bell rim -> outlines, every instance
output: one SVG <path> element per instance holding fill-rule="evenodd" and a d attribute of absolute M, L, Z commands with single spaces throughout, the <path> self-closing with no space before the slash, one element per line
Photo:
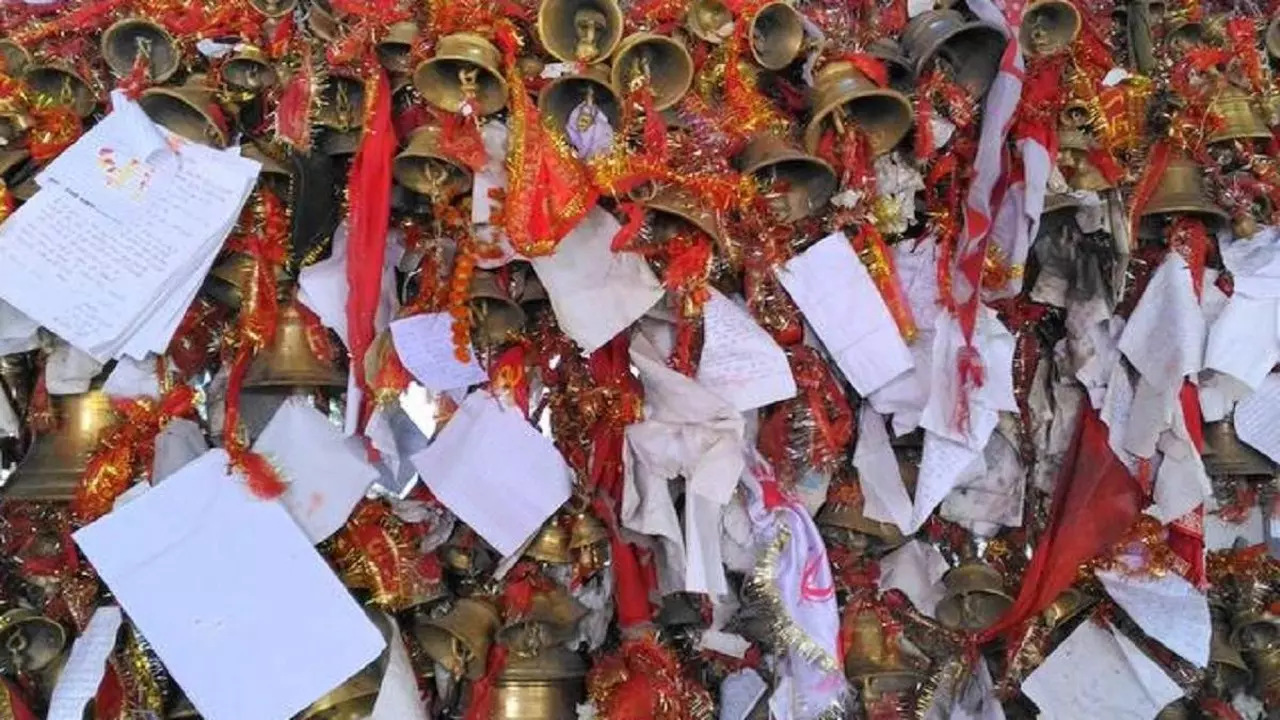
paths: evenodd
<path fill-rule="evenodd" d="M 7 50 L 15 51 L 21 58 L 21 66 L 13 68 L 5 67 L 5 72 L 12 76 L 19 76 L 23 74 L 27 66 L 31 64 L 32 58 L 31 53 L 19 43 L 9 38 L 0 38 L 0 57 L 4 57 L 8 55 Z"/>
<path fill-rule="evenodd" d="M 222 70 L 222 78 L 227 81 L 227 71 L 233 64 L 242 63 L 251 63 L 267 69 L 270 74 L 270 81 L 259 88 L 250 88 L 244 85 L 238 85 L 229 81 L 228 84 L 234 85 L 237 90 L 250 91 L 256 94 L 279 85 L 279 75 L 275 68 L 262 57 L 254 57 L 259 53 L 250 53 L 242 52 L 228 59 Z"/>
<path fill-rule="evenodd" d="M 669 36 L 643 31 L 639 31 L 624 37 L 615 51 L 610 69 L 610 81 L 618 97 L 624 97 L 625 93 L 621 91 L 626 85 L 622 76 L 625 54 L 641 43 L 649 41 L 671 45 L 676 51 L 683 69 L 683 82 L 678 92 L 672 92 L 670 98 L 660 99 L 655 92 L 654 103 L 654 110 L 659 111 L 665 110 L 677 104 L 689 90 L 693 81 L 693 62 L 686 46 Z"/>
<path fill-rule="evenodd" d="M 61 624 L 46 616 L 28 608 L 15 608 L 0 615 L 0 638 L 5 638 L 11 632 L 19 631 L 23 625 L 35 625 L 41 630 L 54 636 L 54 644 L 59 648 L 48 659 L 33 667 L 25 669 L 30 672 L 38 672 L 52 664 L 66 647 L 67 641 L 67 631 Z"/>
<path fill-rule="evenodd" d="M 769 63 L 763 58 L 758 50 L 754 39 L 748 43 L 753 57 L 760 66 L 768 70 L 776 71 L 785 68 L 795 61 L 804 45 L 804 39 L 803 20 L 801 15 L 791 3 L 784 0 L 772 0 L 758 9 L 748 23 L 748 31 L 753 39 L 755 24 L 764 12 L 778 8 L 786 8 L 790 13 L 790 17 L 794 19 L 799 25 L 800 32 L 795 43 L 794 51 L 790 52 L 788 59 L 780 64 Z"/>
<path fill-rule="evenodd" d="M 585 64 L 595 65 L 607 62 L 612 56 L 624 36 L 624 18 L 620 7 L 616 1 L 602 0 L 596 4 L 603 6 L 608 19 L 613 21 L 610 25 L 609 42 L 603 44 L 595 57 Z M 566 63 L 578 62 L 577 58 L 571 54 L 564 54 L 547 42 L 551 20 L 549 11 L 560 6 L 562 0 L 544 0 L 539 6 L 535 23 L 535 28 L 539 41 L 546 50 L 559 61 Z"/>
<path fill-rule="evenodd" d="M 113 72 L 120 76 L 126 76 L 130 71 L 132 67 L 118 68 L 112 61 L 112 53 L 108 52 L 109 45 L 114 41 L 115 35 L 132 26 L 146 27 L 159 33 L 163 36 L 174 53 L 174 59 L 170 67 L 152 76 L 151 81 L 158 84 L 164 83 L 172 77 L 181 66 L 181 57 L 178 50 L 176 38 L 166 30 L 163 26 L 141 17 L 127 17 L 116 21 L 103 31 L 100 38 L 99 49 L 103 60 Z"/>
<path fill-rule="evenodd" d="M 432 125 L 425 125 L 414 129 L 408 136 L 405 149 L 393 156 L 392 173 L 396 182 L 408 189 L 421 194 L 426 194 L 405 180 L 400 171 L 401 161 L 433 160 L 446 164 L 451 170 L 456 172 L 459 183 L 450 182 L 451 188 L 448 198 L 451 200 L 465 194 L 474 180 L 474 173 L 469 168 L 438 150 L 433 150 L 429 147 L 416 150 L 414 155 L 409 154 L 416 138 L 425 137 L 429 133 L 434 135 L 441 131 L 439 127 Z"/>
<path fill-rule="evenodd" d="M 217 148 L 221 149 L 226 147 L 228 140 L 228 132 L 221 124 L 216 121 L 206 108 L 201 107 L 182 91 L 190 88 L 186 86 L 173 87 L 165 86 L 157 86 L 143 91 L 138 101 L 145 111 L 145 101 L 151 98 L 164 97 L 178 102 L 196 113 L 201 117 L 208 128 L 212 128 L 216 135 Z M 200 140 L 186 138 L 195 142 L 200 142 Z"/>
<path fill-rule="evenodd" d="M 28 65 L 23 72 L 24 82 L 31 83 L 30 77 L 37 73 L 53 73 L 70 77 L 85 93 L 86 102 L 82 108 L 78 98 L 74 98 L 71 106 L 80 118 L 85 118 L 92 114 L 98 103 L 96 95 L 92 87 L 86 79 L 69 67 L 60 63 L 40 63 L 42 64 Z"/>
<path fill-rule="evenodd" d="M 882 97 L 893 101 L 902 111 L 907 121 L 902 129 L 896 133 L 892 141 L 884 143 L 882 147 L 872 146 L 872 153 L 876 157 L 886 154 L 898 146 L 911 130 L 914 124 L 914 117 L 909 99 L 902 93 L 889 87 L 854 90 L 846 94 L 842 94 L 827 105 L 815 111 L 804 132 L 804 145 L 808 153 L 815 154 L 821 142 L 823 123 L 831 113 L 841 106 L 866 97 Z"/>

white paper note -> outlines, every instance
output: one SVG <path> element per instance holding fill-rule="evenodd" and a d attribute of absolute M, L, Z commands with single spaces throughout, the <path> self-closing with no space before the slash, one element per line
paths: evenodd
<path fill-rule="evenodd" d="M 1169 253 L 1153 276 L 1129 319 L 1119 340 L 1119 348 L 1147 382 L 1160 389 L 1180 386 L 1185 376 L 1196 373 L 1202 368 L 1206 334 L 1205 322 L 1193 286 L 1189 267 L 1179 253 Z"/>
<path fill-rule="evenodd" d="M 532 259 L 532 264 L 550 299 L 555 316 L 567 335 L 580 345 L 585 352 L 591 352 L 602 346 L 637 319 L 662 298 L 664 291 L 646 261 L 634 253 L 614 253 L 611 249 L 612 240 L 621 226 L 609 213 L 597 207 L 588 212 L 581 222 L 564 238 L 551 256 Z"/>
<path fill-rule="evenodd" d="M 1208 664 L 1211 629 L 1210 613 L 1206 596 L 1181 576 L 1171 572 L 1158 577 L 1134 577 L 1111 571 L 1098 571 L 1097 575 L 1109 595 L 1147 634 L 1198 667 L 1204 667 Z"/>
<path fill-rule="evenodd" d="M 389 650 L 386 668 L 370 720 L 427 720 L 426 709 L 418 687 L 416 678 L 397 623 L 391 618 L 393 633 L 389 643 Z"/>
<path fill-rule="evenodd" d="M 291 397 L 281 405 L 254 444 L 254 450 L 268 459 L 280 472 L 288 487 L 280 499 L 313 543 L 321 542 L 342 527 L 352 510 L 379 474 L 360 452 L 346 443 L 346 436 L 305 398 Z"/>
<path fill-rule="evenodd" d="M 451 316 L 446 311 L 412 316 L 393 321 L 390 326 L 396 352 L 404 366 L 428 389 L 437 392 L 466 387 L 484 382 L 488 379 L 472 350 L 467 362 L 459 362 L 454 353 Z"/>
<path fill-rule="evenodd" d="M 884 301 L 869 274 L 843 233 L 837 232 L 819 242 L 786 264 L 777 274 L 779 279 L 836 362 L 841 371 L 862 396 L 868 395 L 913 367 L 913 359 Z"/>
<path fill-rule="evenodd" d="M 229 459 L 223 450 L 212 450 L 139 498 L 75 533 L 74 539 L 200 713 L 209 720 L 276 720 L 292 716 L 374 660 L 385 646 L 384 639 L 281 504 L 252 497 L 241 479 L 228 473 Z"/>
<path fill-rule="evenodd" d="M 552 443 L 532 426 L 517 408 L 509 407 L 488 393 L 478 390 L 470 394 L 430 446 L 411 458 L 426 484 L 440 501 L 503 555 L 510 555 L 568 499 L 571 491 L 570 469 Z"/>
<path fill-rule="evenodd" d="M 1242 441 L 1265 454 L 1274 461 L 1280 462 L 1280 374 L 1273 373 L 1267 376 L 1256 391 L 1242 399 L 1236 406 L 1234 418 L 1234 426 L 1237 434 Z"/>
<path fill-rule="evenodd" d="M 746 720 L 768 689 L 768 685 L 754 669 L 746 668 L 725 677 L 720 688 L 720 712 L 717 720 Z"/>
<path fill-rule="evenodd" d="M 698 383 L 731 402 L 737 410 L 742 412 L 794 397 L 797 390 L 784 350 L 747 313 L 727 297 L 712 288 L 710 298 L 704 307 L 705 338 L 696 379 Z"/>
<path fill-rule="evenodd" d="M 934 546 L 917 540 L 913 540 L 880 559 L 879 587 L 883 590 L 896 588 L 904 592 L 916 608 L 926 615 L 933 617 L 937 603 L 944 597 L 945 589 L 941 582 L 949 567 L 945 559 Z"/>
<path fill-rule="evenodd" d="M 46 720 L 83 720 L 86 705 L 95 697 L 106 670 L 106 662 L 116 643 L 117 635 L 123 619 L 120 607 L 112 605 L 97 608 L 84 631 L 74 642 L 67 660 L 59 675 L 52 695 Z"/>
<path fill-rule="evenodd" d="M 864 515 L 874 521 L 894 523 L 905 533 L 911 533 L 913 505 L 902 479 L 900 467 L 890 441 L 883 417 L 872 408 L 870 403 L 864 403 L 859 410 L 858 427 L 859 431 L 853 462 L 858 471 L 859 481 L 864 497 Z"/>
<path fill-rule="evenodd" d="M 910 533 L 917 531 L 929 517 L 933 511 L 957 485 L 969 478 L 976 478 L 984 472 L 986 467 L 982 451 L 973 450 L 963 444 L 936 435 L 931 431 L 926 431 L 921 463 L 916 484 Z"/>
<path fill-rule="evenodd" d="M 1022 683 L 1022 689 L 1039 707 L 1041 720 L 1080 720 L 1085 717 L 1112 720 L 1151 720 L 1168 704 L 1182 695 L 1182 691 L 1155 662 L 1148 658 L 1126 638 L 1109 626 L 1103 627 L 1092 621 L 1085 621 Z"/>

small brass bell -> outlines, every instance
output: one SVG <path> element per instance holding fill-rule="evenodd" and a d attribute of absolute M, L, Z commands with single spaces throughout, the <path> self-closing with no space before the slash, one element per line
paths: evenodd
<path fill-rule="evenodd" d="M 574 515 L 571 521 L 569 546 L 571 550 L 579 550 L 590 547 L 609 540 L 609 534 L 605 525 L 591 512 L 584 511 Z"/>
<path fill-rule="evenodd" d="M 1141 218 L 1150 219 L 1142 230 L 1145 237 L 1155 233 L 1150 222 L 1160 216 L 1180 214 L 1197 215 L 1209 222 L 1211 227 L 1228 219 L 1227 213 L 1211 201 L 1206 194 L 1203 169 L 1192 159 L 1183 154 L 1178 154 L 1171 159 L 1150 199 L 1141 212 Z"/>
<path fill-rule="evenodd" d="M 967 562 L 949 571 L 944 578 L 947 593 L 937 606 L 935 616 L 947 628 L 971 631 L 979 631 L 991 626 L 1012 606 L 1013 600 L 1004 590 L 1003 579 L 995 569 L 981 562 Z"/>
<path fill-rule="evenodd" d="M 416 23 L 408 21 L 393 23 L 387 30 L 387 34 L 376 44 L 376 51 L 380 64 L 389 72 L 399 74 L 408 74 L 412 69 L 412 50 L 414 41 L 418 34 L 419 29 Z"/>
<path fill-rule="evenodd" d="M 3 73 L 13 77 L 20 77 L 31 60 L 30 54 L 18 43 L 10 39 L 0 39 L 0 59 L 3 63 Z"/>
<path fill-rule="evenodd" d="M 106 29 L 101 36 L 101 54 L 108 67 L 119 77 L 127 77 L 132 71 L 140 56 L 147 64 L 148 78 L 156 84 L 164 83 L 179 69 L 180 55 L 174 38 L 160 25 L 145 19 L 133 17 L 119 20 Z"/>
<path fill-rule="evenodd" d="M 541 562 L 553 564 L 566 564 L 572 561 L 570 546 L 570 533 L 559 520 L 558 516 L 552 516 L 540 529 L 524 553 L 525 557 Z"/>
<path fill-rule="evenodd" d="M 24 81 L 34 96 L 56 104 L 68 106 L 81 118 L 85 118 L 92 114 L 97 105 L 97 97 L 87 81 L 67 66 L 60 64 L 28 65 L 24 77 Z"/>
<path fill-rule="evenodd" d="M 660 188 L 654 196 L 645 203 L 646 209 L 654 213 L 653 227 L 655 239 L 660 242 L 668 239 L 682 230 L 686 223 L 700 230 L 708 235 L 717 243 L 721 242 L 722 236 L 719 221 L 715 213 L 701 204 L 691 193 L 674 186 Z"/>
<path fill-rule="evenodd" d="M 207 144 L 217 148 L 225 147 L 229 138 L 225 120 L 212 92 L 205 84 L 205 76 L 193 75 L 180 87 L 157 86 L 144 90 L 139 99 L 140 106 L 152 120 L 186 139 Z"/>
<path fill-rule="evenodd" d="M 867 53 L 880 60 L 885 65 L 889 78 L 889 87 L 904 93 L 910 92 L 914 85 L 915 79 L 911 63 L 896 40 L 885 37 L 877 39 L 868 45 Z"/>
<path fill-rule="evenodd" d="M 259 265 L 250 254 L 239 252 L 230 252 L 213 267 L 203 287 L 204 292 L 222 305 L 234 311 L 242 308 L 247 300 L 253 297 L 252 288 L 258 272 Z"/>
<path fill-rule="evenodd" d="M 472 183 L 472 174 L 468 169 L 442 151 L 442 129 L 434 125 L 424 125 L 414 130 L 410 136 L 406 148 L 396 156 L 393 166 L 393 175 L 398 183 L 439 203 L 446 203 L 470 190 Z"/>
<path fill-rule="evenodd" d="M 1208 682 L 1223 694 L 1230 695 L 1250 684 L 1252 677 L 1252 672 L 1239 650 L 1231 645 L 1229 641 L 1230 629 L 1227 620 L 1218 612 L 1213 612 L 1213 618 L 1208 671 L 1209 675 Z"/>
<path fill-rule="evenodd" d="M 1214 477 L 1256 475 L 1271 475 L 1276 470 L 1276 464 L 1263 454 L 1239 439 L 1231 419 L 1227 418 L 1218 422 L 1206 423 L 1203 427 L 1204 447 L 1202 455 L 1206 473 Z"/>
<path fill-rule="evenodd" d="M 434 56 L 418 65 L 413 76 L 413 84 L 427 102 L 449 112 L 458 112 L 469 103 L 474 112 L 482 116 L 497 112 L 505 107 L 507 102 L 507 87 L 501 71 L 501 57 L 497 48 L 483 36 L 473 33 L 456 33 L 439 39 Z"/>
<path fill-rule="evenodd" d="M 50 665 L 62 654 L 67 642 L 66 632 L 60 624 L 30 609 L 14 607 L 0 615 L 0 673 L 10 676 L 28 673 L 37 673 Z"/>
<path fill-rule="evenodd" d="M 560 644 L 543 649 L 535 654 L 516 652 L 511 655 L 496 683 L 492 717 L 496 720 L 571 720 L 577 717 L 577 705 L 584 701 L 587 664 L 580 655 Z"/>
<path fill-rule="evenodd" d="M 1076 588 L 1070 587 L 1065 590 L 1046 608 L 1041 613 L 1047 627 L 1052 630 L 1060 627 L 1091 607 L 1096 603 L 1097 599 Z"/>
<path fill-rule="evenodd" d="M 1267 26 L 1264 38 L 1264 42 L 1268 55 L 1274 59 L 1280 60 L 1280 14 L 1270 20 Z"/>
<path fill-rule="evenodd" d="M 349 76 L 336 75 L 331 76 L 322 93 L 322 104 L 317 114 L 316 123 L 322 127 L 342 132 L 360 128 L 363 122 L 364 98 L 364 85 L 360 80 Z"/>
<path fill-rule="evenodd" d="M 476 598 L 461 598 L 443 615 L 437 618 L 420 617 L 415 626 L 414 633 L 419 645 L 428 656 L 456 677 L 464 676 L 475 681 L 484 674 L 489 646 L 500 623 L 500 619 L 496 608 L 487 601 Z"/>
<path fill-rule="evenodd" d="M 1033 57 L 1047 55 L 1063 51 L 1074 42 L 1082 27 L 1082 19 L 1079 12 L 1072 3 L 1065 0 L 1035 0 L 1026 9 L 1019 31 L 1021 46 L 1028 55 Z"/>
<path fill-rule="evenodd" d="M 75 395 L 54 395 L 50 397 L 56 427 L 51 432 L 37 435 L 19 466 L 0 489 L 0 496 L 9 501 L 68 501 L 73 498 L 91 456 L 97 448 L 99 435 L 117 422 L 107 395 L 99 388 Z"/>
<path fill-rule="evenodd" d="M 546 84 L 540 92 L 538 100 L 539 111 L 545 122 L 562 135 L 566 133 L 575 109 L 589 102 L 602 112 L 612 128 L 617 129 L 621 124 L 621 103 L 609 81 L 608 70 L 602 66 L 589 66 L 579 73 L 562 75 Z M 579 113 L 579 121 L 589 121 L 594 118 L 594 113 Z M 590 128 L 579 127 L 579 131 L 584 132 Z"/>
<path fill-rule="evenodd" d="M 685 46 L 672 38 L 647 32 L 638 32 L 624 38 L 619 45 L 611 71 L 611 84 L 620 95 L 625 95 L 628 89 L 647 80 L 652 90 L 655 110 L 664 110 L 676 104 L 690 88 L 693 77 L 693 62 Z"/>
<path fill-rule="evenodd" d="M 264 53 L 256 47 L 245 46 L 227 61 L 222 70 L 222 78 L 232 89 L 250 95 L 256 95 L 276 85 L 279 79 L 275 70 Z"/>
<path fill-rule="evenodd" d="M 924 673 L 928 668 L 928 659 L 923 658 L 901 638 L 896 648 L 891 646 L 880 618 L 874 610 L 868 608 L 857 611 L 851 621 L 850 645 L 845 654 L 845 676 L 861 689 L 864 703 L 890 693 L 913 693 L 925 677 Z"/>
<path fill-rule="evenodd" d="M 244 389 L 259 389 L 309 387 L 342 388 L 347 387 L 347 373 L 344 367 L 334 359 L 317 357 L 308 338 L 308 328 L 304 320 L 296 298 L 281 302 L 275 335 L 271 342 L 255 355 L 245 375 Z M 319 332 L 329 332 L 320 326 Z"/>
<path fill-rule="evenodd" d="M 879 87 L 848 61 L 829 62 L 818 70 L 815 77 L 813 115 L 805 131 L 804 140 L 806 150 L 811 154 L 817 152 L 824 133 L 830 128 L 839 134 L 846 132 L 846 126 L 851 125 L 865 133 L 874 155 L 878 156 L 892 150 L 912 128 L 913 115 L 910 103 L 906 96 L 896 90 Z"/>
<path fill-rule="evenodd" d="M 278 18 L 293 13 L 297 4 L 297 0 L 250 0 L 250 5 L 261 14 L 271 18 Z M 314 12 L 316 8 L 314 5 L 309 12 Z"/>
<path fill-rule="evenodd" d="M 801 16 L 790 3 L 783 0 L 766 3 L 751 19 L 749 25 L 752 53 L 757 62 L 763 67 L 770 70 L 779 70 L 790 64 L 798 55 L 804 43 L 804 28 Z"/>
<path fill-rule="evenodd" d="M 499 280 L 498 273 L 478 269 L 472 277 L 469 292 L 473 333 L 473 339 L 481 346 L 492 348 L 500 346 L 513 334 L 521 331 L 525 326 L 527 319 L 523 310 Z"/>
<path fill-rule="evenodd" d="M 724 3 L 719 0 L 693 0 L 689 7 L 686 17 L 686 27 L 695 36 L 704 41 L 714 44 L 720 44 L 733 34 L 734 18 L 733 14 Z"/>
<path fill-rule="evenodd" d="M 1228 85 L 1209 105 L 1210 113 L 1222 119 L 1222 126 L 1209 138 L 1209 142 L 1214 143 L 1242 139 L 1270 139 L 1271 132 L 1261 111 L 1249 93 L 1233 85 Z"/>
<path fill-rule="evenodd" d="M 550 54 L 562 62 L 575 62 L 588 64 L 601 62 L 611 55 L 622 38 L 623 18 L 621 8 L 616 0 L 541 0 L 537 17 L 537 31 L 540 41 Z"/>
<path fill-rule="evenodd" d="M 849 498 L 856 497 L 856 501 L 847 502 L 841 500 L 839 496 L 830 495 L 815 517 L 815 524 L 824 529 L 847 531 L 873 538 L 886 547 L 896 547 L 901 545 L 907 540 L 896 524 L 869 519 L 865 514 L 860 487 L 856 493 L 849 493 Z M 857 485 L 857 480 L 849 480 L 853 484 Z"/>
<path fill-rule="evenodd" d="M 908 24 L 902 36 L 903 45 L 914 62 L 917 75 L 921 75 L 936 63 L 940 63 L 949 70 L 953 79 L 971 92 L 976 100 L 984 96 L 998 73 L 1007 39 L 998 27 L 982 21 L 968 21 L 956 10 L 930 10 L 914 17 Z"/>
<path fill-rule="evenodd" d="M 792 148 L 786 141 L 774 134 L 762 134 L 752 139 L 738 158 L 738 163 L 744 173 L 751 175 L 766 188 L 770 203 L 778 219 L 787 222 L 794 222 L 809 216 L 824 208 L 836 190 L 838 182 L 835 172 L 825 161 Z M 780 182 L 782 190 L 775 191 Z"/>

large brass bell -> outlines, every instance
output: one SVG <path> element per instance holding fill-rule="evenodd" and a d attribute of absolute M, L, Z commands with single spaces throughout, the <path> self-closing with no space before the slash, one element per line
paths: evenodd
<path fill-rule="evenodd" d="M 864 703 L 887 694 L 912 693 L 924 679 L 929 660 L 923 657 L 901 639 L 897 647 L 893 647 L 878 614 L 870 608 L 858 610 L 846 623 L 851 623 L 850 645 L 845 654 L 845 676 L 860 689 Z"/>
<path fill-rule="evenodd" d="M 267 57 L 258 47 L 245 46 L 226 62 L 222 69 L 222 78 L 231 89 L 250 95 L 256 95 L 276 85 L 279 79 L 277 73 Z"/>
<path fill-rule="evenodd" d="M 623 28 L 623 15 L 617 0 L 543 0 L 538 7 L 537 30 L 540 41 L 550 54 L 562 62 L 597 63 L 609 57 L 621 41 Z"/>
<path fill-rule="evenodd" d="M 1183 154 L 1178 154 L 1170 160 L 1150 199 L 1142 211 L 1140 217 L 1153 220 L 1160 216 L 1186 214 L 1198 216 L 1210 222 L 1211 227 L 1228 219 L 1227 213 L 1210 200 L 1205 190 L 1203 169 L 1192 159 Z M 1154 233 L 1149 220 L 1142 234 L 1147 237 Z"/>
<path fill-rule="evenodd" d="M 380 63 L 388 72 L 399 74 L 408 74 L 412 69 L 412 54 L 413 44 L 418 34 L 419 29 L 416 23 L 409 21 L 401 21 L 393 24 L 387 29 L 387 33 L 377 44 L 375 49 Z"/>
<path fill-rule="evenodd" d="M 988 565 L 978 562 L 967 562 L 949 571 L 944 578 L 946 589 L 944 598 L 938 603 L 935 615 L 942 624 L 952 629 L 971 631 L 979 631 L 991 626 L 1013 605 L 1013 599 L 1004 591 L 1003 580 L 998 571 Z"/>
<path fill-rule="evenodd" d="M 1232 419 L 1228 418 L 1224 420 L 1203 424 L 1204 447 L 1201 453 L 1206 472 L 1212 476 L 1272 475 L 1277 466 L 1265 455 L 1240 440 L 1234 429 Z"/>
<path fill-rule="evenodd" d="M 442 150 L 442 129 L 434 125 L 424 125 L 414 130 L 410 136 L 406 148 L 396 156 L 393 166 L 393 175 L 398 183 L 439 203 L 446 203 L 470 190 L 472 183 L 472 175 L 470 171 Z"/>
<path fill-rule="evenodd" d="M 150 118 L 167 129 L 189 140 L 204 143 L 217 148 L 225 147 L 229 138 L 225 120 L 212 92 L 206 85 L 204 76 L 194 74 L 180 87 L 159 86 L 147 89 L 140 95 L 139 104 Z"/>
<path fill-rule="evenodd" d="M 11 676 L 26 673 L 37 673 L 51 664 L 61 655 L 67 640 L 66 632 L 60 624 L 30 609 L 14 607 L 0 615 L 0 674 Z"/>
<path fill-rule="evenodd" d="M 99 388 L 75 395 L 54 395 L 50 398 L 56 428 L 48 433 L 37 434 L 21 463 L 5 483 L 0 493 L 6 500 L 45 501 L 68 501 L 72 499 L 86 468 L 89 458 L 97 448 L 99 436 L 116 422 L 108 396 Z"/>
<path fill-rule="evenodd" d="M 982 21 L 968 21 L 956 10 L 930 10 L 914 17 L 908 24 L 902 36 L 903 44 L 909 57 L 913 59 L 918 76 L 937 64 L 941 64 L 958 84 L 966 88 L 976 98 L 982 98 L 998 73 L 1007 39 L 998 27 Z"/>
<path fill-rule="evenodd" d="M 331 76 L 322 93 L 321 106 L 317 114 L 316 122 L 323 128 L 344 132 L 360 128 L 363 122 L 364 85 L 358 78 L 340 75 Z"/>
<path fill-rule="evenodd" d="M 477 270 L 472 277 L 469 290 L 469 302 L 474 340 L 481 346 L 492 348 L 500 346 L 513 334 L 523 329 L 527 320 L 525 313 L 502 282 L 497 272 Z"/>
<path fill-rule="evenodd" d="M 758 63 L 763 67 L 770 70 L 779 70 L 790 64 L 799 54 L 804 42 L 804 27 L 800 14 L 790 3 L 783 0 L 766 3 L 750 20 L 749 27 L 752 54 Z"/>
<path fill-rule="evenodd" d="M 103 32 L 101 38 L 101 54 L 108 67 L 119 77 L 126 77 L 131 73 L 140 58 L 145 62 L 149 80 L 157 84 L 166 82 L 179 68 L 180 56 L 174 38 L 160 25 L 142 18 L 125 18 L 114 23 Z"/>
<path fill-rule="evenodd" d="M 577 706 L 585 697 L 584 677 L 588 666 L 580 655 L 561 645 L 544 648 L 535 654 L 517 652 L 512 654 L 497 681 L 492 717 L 498 720 L 570 720 L 577 717 Z"/>
<path fill-rule="evenodd" d="M 507 105 L 507 87 L 501 71 L 501 57 L 497 48 L 483 36 L 473 33 L 456 33 L 439 39 L 434 56 L 418 65 L 413 76 L 413 85 L 428 103 L 449 112 L 460 112 L 464 106 L 470 106 L 473 112 L 483 116 L 497 112 Z"/>
<path fill-rule="evenodd" d="M 621 126 L 621 103 L 609 81 L 607 69 L 601 66 L 589 66 L 579 73 L 563 75 L 551 81 L 541 89 L 538 100 L 539 111 L 545 122 L 561 134 L 567 134 L 571 121 L 585 122 L 594 121 L 596 114 L 583 104 L 589 104 L 599 110 L 615 130 Z M 584 105 L 584 110 L 574 119 L 574 111 Z M 578 126 L 578 132 L 585 132 L 591 128 Z"/>
<path fill-rule="evenodd" d="M 894 148 L 911 129 L 913 115 L 910 103 L 906 96 L 894 89 L 879 87 L 848 61 L 835 61 L 826 64 L 816 72 L 814 89 L 813 116 L 805 130 L 804 141 L 808 153 L 816 153 L 825 133 L 829 128 L 842 135 L 850 125 L 866 134 L 873 153 L 878 156 Z"/>
<path fill-rule="evenodd" d="M 619 45 L 611 71 L 611 82 L 618 94 L 624 94 L 638 83 L 648 82 L 652 90 L 655 110 L 664 110 L 676 104 L 689 89 L 693 78 L 693 62 L 685 46 L 672 38 L 647 32 L 639 32 L 627 36 Z"/>
<path fill-rule="evenodd" d="M 309 331 L 296 298 L 281 302 L 275 335 L 271 342 L 256 354 L 246 372 L 244 389 L 296 388 L 303 387 L 345 388 L 347 384 L 347 371 L 334 359 L 317 357 L 308 338 Z M 320 327 L 320 332 L 328 332 Z"/>
<path fill-rule="evenodd" d="M 1209 105 L 1209 111 L 1223 120 L 1222 126 L 1210 136 L 1209 142 L 1214 143 L 1242 139 L 1270 139 L 1271 132 L 1261 111 L 1249 93 L 1233 85 L 1229 84 Z"/>
<path fill-rule="evenodd" d="M 311 704 L 298 716 L 298 720 L 362 720 L 372 713 L 381 685 L 382 677 L 386 670 L 389 654 L 385 648 L 381 655 L 347 680 Z M 376 611 L 367 611 L 370 618 L 379 628 L 388 643 L 394 635 L 394 619 L 384 613 Z"/>
<path fill-rule="evenodd" d="M 31 60 L 30 54 L 18 43 L 10 39 L 0 39 L 0 59 L 3 63 L 3 73 L 13 77 L 20 77 Z"/>
<path fill-rule="evenodd" d="M 69 106 L 77 115 L 84 118 L 92 114 L 97 105 L 97 97 L 87 81 L 68 66 L 59 64 L 28 65 L 24 77 L 24 81 L 34 97 L 60 105 Z"/>
<path fill-rule="evenodd" d="M 734 23 L 734 15 L 721 0 L 693 0 L 689 7 L 686 17 L 686 27 L 692 34 L 700 39 L 713 44 L 719 44 L 732 35 Z"/>
<path fill-rule="evenodd" d="M 414 633 L 419 645 L 428 656 L 455 677 L 466 677 L 473 680 L 480 678 L 484 673 L 489 646 L 500 623 L 500 619 L 496 608 L 487 601 L 476 598 L 461 598 L 444 614 L 437 618 L 420 618 L 415 626 Z"/>
<path fill-rule="evenodd" d="M 552 516 L 540 529 L 524 552 L 524 557 L 551 564 L 566 564 L 572 561 L 570 545 L 570 532 L 560 520 L 558 516 Z"/>
<path fill-rule="evenodd" d="M 1036 0 L 1027 7 L 1019 30 L 1021 46 L 1027 54 L 1034 57 L 1048 55 L 1065 50 L 1074 42 L 1082 27 L 1082 19 L 1079 12 L 1072 3 L 1065 0 Z"/>
<path fill-rule="evenodd" d="M 764 186 L 775 215 L 782 221 L 793 222 L 809 216 L 825 207 L 837 188 L 838 181 L 835 172 L 825 161 L 792 148 L 788 142 L 774 134 L 763 134 L 751 139 L 738 159 L 738 163 L 744 173 L 751 175 Z"/>

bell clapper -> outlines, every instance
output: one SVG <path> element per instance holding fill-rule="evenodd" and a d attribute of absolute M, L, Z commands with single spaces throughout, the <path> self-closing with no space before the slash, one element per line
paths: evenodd
<path fill-rule="evenodd" d="M 632 76 L 629 84 L 632 90 L 638 89 L 642 83 L 646 83 L 650 81 L 652 76 L 652 60 L 651 55 L 646 49 L 640 55 L 632 66 L 631 71 Z"/>
<path fill-rule="evenodd" d="M 586 96 L 579 107 L 583 110 L 577 114 L 576 129 L 580 132 L 585 132 L 590 129 L 595 122 L 596 108 L 594 96 L 594 87 L 588 85 L 586 92 Z"/>
<path fill-rule="evenodd" d="M 345 84 L 338 84 L 335 103 L 338 121 L 344 131 L 352 126 L 352 117 L 353 107 L 347 92 Z"/>
<path fill-rule="evenodd" d="M 477 98 L 479 69 L 474 67 L 463 67 L 458 70 L 458 76 L 459 88 L 462 95 L 464 103 L 471 102 Z"/>
<path fill-rule="evenodd" d="M 606 19 L 603 13 L 593 8 L 581 8 L 574 14 L 574 24 L 577 44 L 575 51 L 575 58 L 581 62 L 588 62 L 596 58 L 600 51 L 598 45 L 600 36 L 606 25 Z"/>

